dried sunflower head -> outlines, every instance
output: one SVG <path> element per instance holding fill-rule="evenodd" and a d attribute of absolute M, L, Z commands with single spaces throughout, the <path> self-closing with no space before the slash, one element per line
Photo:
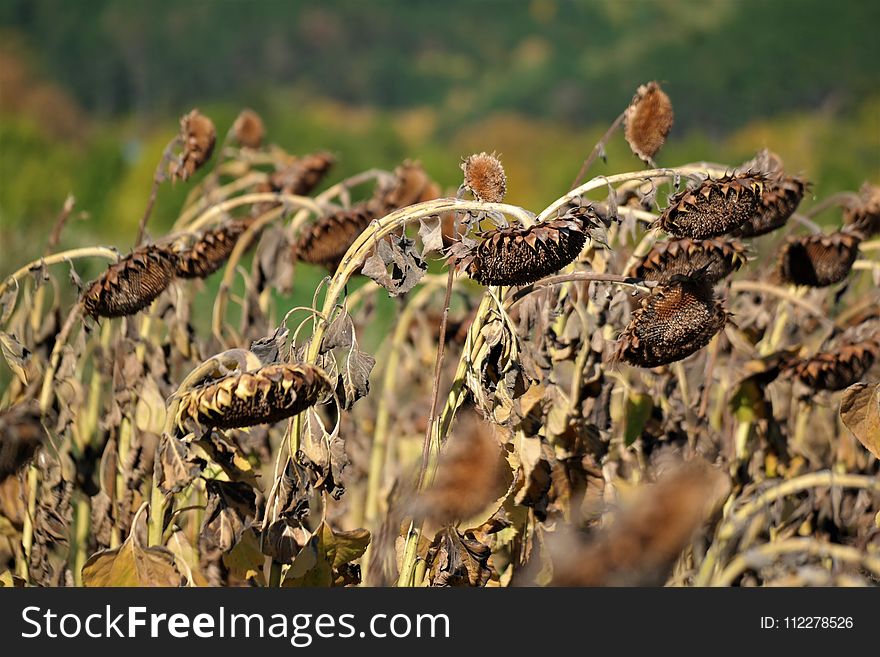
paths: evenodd
<path fill-rule="evenodd" d="M 194 243 L 177 251 L 178 261 L 176 275 L 183 278 L 204 278 L 215 272 L 226 262 L 240 237 L 250 223 L 250 220 L 234 220 L 217 227 L 204 231 Z"/>
<path fill-rule="evenodd" d="M 701 239 L 723 235 L 739 228 L 752 218 L 757 210 L 764 187 L 764 176 L 759 174 L 736 174 L 724 176 L 716 180 L 708 179 L 693 189 L 684 190 L 672 197 L 669 205 L 659 219 L 660 228 L 677 237 Z"/>
<path fill-rule="evenodd" d="M 612 360 L 617 361 L 623 360 L 642 367 L 656 367 L 684 359 L 705 346 L 724 327 L 729 317 L 721 302 L 715 298 L 711 285 L 702 277 L 688 277 L 676 275 L 642 299 L 640 307 L 634 311 L 630 322 L 621 335 Z"/>
<path fill-rule="evenodd" d="M 756 237 L 773 231 L 783 226 L 795 211 L 802 200 L 810 184 L 801 177 L 784 177 L 766 183 L 755 214 L 733 234 L 743 237 Z"/>
<path fill-rule="evenodd" d="M 673 108 L 670 100 L 657 83 L 653 81 L 639 87 L 625 113 L 625 137 L 634 154 L 647 163 L 651 163 L 663 145 L 673 123 Z"/>
<path fill-rule="evenodd" d="M 212 380 L 180 394 L 175 423 L 181 433 L 188 433 L 192 423 L 209 428 L 229 429 L 276 422 L 296 415 L 318 402 L 333 390 L 333 385 L 324 371 L 317 367 L 303 364 L 278 363 L 264 366 L 252 371 L 234 373 L 219 379 Z"/>
<path fill-rule="evenodd" d="M 522 285 L 532 282 L 557 271 L 574 261 L 579 255 L 587 240 L 585 229 L 587 224 L 597 225 L 601 222 L 590 207 L 577 208 L 554 220 L 540 223 L 527 228 L 516 226 L 484 232 L 479 235 L 482 239 L 476 246 L 461 253 L 453 253 L 452 260 L 460 269 L 464 269 L 470 277 L 484 285 Z"/>
<path fill-rule="evenodd" d="M 233 131 L 235 139 L 240 146 L 254 149 L 258 149 L 261 145 L 265 134 L 265 130 L 263 122 L 259 114 L 250 109 L 245 108 L 237 117 L 233 125 Z"/>
<path fill-rule="evenodd" d="M 880 353 L 880 344 L 875 340 L 866 340 L 855 344 L 843 344 L 831 351 L 820 352 L 808 359 L 795 361 L 790 366 L 791 373 L 814 390 L 840 390 L 860 381 L 870 369 Z"/>
<path fill-rule="evenodd" d="M 880 233 L 880 187 L 865 182 L 860 189 L 861 202 L 852 204 L 845 208 L 843 216 L 847 231 L 851 231 L 860 235 L 865 239 Z"/>
<path fill-rule="evenodd" d="M 326 215 L 303 229 L 293 247 L 293 258 L 304 262 L 321 265 L 333 271 L 337 268 L 346 252 L 360 234 L 379 216 L 371 204 L 359 204 L 351 208 Z"/>
<path fill-rule="evenodd" d="M 817 234 L 790 238 L 782 247 L 779 254 L 777 266 L 777 275 L 785 283 L 815 287 L 823 287 L 842 281 L 849 273 L 858 255 L 861 237 L 853 233 L 836 232 L 828 234 Z"/>
<path fill-rule="evenodd" d="M 701 271 L 708 282 L 714 284 L 741 268 L 747 261 L 745 247 L 739 242 L 720 239 L 694 240 L 684 238 L 657 243 L 648 254 L 632 267 L 629 275 L 651 281 L 665 282 L 675 275 L 691 276 Z"/>
<path fill-rule="evenodd" d="M 297 158 L 284 168 L 274 172 L 268 178 L 273 191 L 296 195 L 305 195 L 310 193 L 321 181 L 335 162 L 335 157 L 328 153 L 316 153 Z"/>
<path fill-rule="evenodd" d="M 463 161 L 461 167 L 464 173 L 464 188 L 471 192 L 477 200 L 481 201 L 498 203 L 502 202 L 506 193 L 506 175 L 503 167 L 496 154 L 489 154 L 483 152 L 469 156 Z"/>
<path fill-rule="evenodd" d="M 427 174 L 418 162 L 405 161 L 402 165 L 397 167 L 394 172 L 394 181 L 387 187 L 377 189 L 374 200 L 386 213 L 391 210 L 405 207 L 415 203 L 439 197 L 439 189 L 430 180 Z"/>
<path fill-rule="evenodd" d="M 169 172 L 173 180 L 185 181 L 211 157 L 215 145 L 216 133 L 213 122 L 194 108 L 192 111 L 182 117 L 180 121 L 180 138 L 183 144 L 183 150 L 180 157 L 170 163 Z"/>
<path fill-rule="evenodd" d="M 167 288 L 175 276 L 178 260 L 178 256 L 169 249 L 155 245 L 151 245 L 138 249 L 110 266 L 104 274 L 89 284 L 83 294 L 82 299 L 85 311 L 93 317 L 116 317 L 134 314 L 146 307 Z"/>

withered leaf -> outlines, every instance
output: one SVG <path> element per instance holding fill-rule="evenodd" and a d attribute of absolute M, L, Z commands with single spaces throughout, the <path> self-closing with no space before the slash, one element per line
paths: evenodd
<path fill-rule="evenodd" d="M 376 251 L 364 264 L 361 273 L 386 288 L 390 296 L 395 297 L 407 292 L 415 286 L 427 270 L 427 265 L 414 246 L 415 242 L 404 235 L 391 235 L 386 239 L 379 242 Z M 389 275 L 388 269 L 389 265 L 392 269 Z"/>
<path fill-rule="evenodd" d="M 443 247 L 442 223 L 439 218 L 431 218 L 429 219 L 420 219 L 419 237 L 423 245 L 423 253 L 440 252 Z"/>
<path fill-rule="evenodd" d="M 163 433 L 160 443 L 158 453 L 157 470 L 160 475 L 159 484 L 161 490 L 167 494 L 179 492 L 189 485 L 199 473 L 200 469 L 199 464 L 194 460 L 186 443 L 172 436 Z"/>
<path fill-rule="evenodd" d="M 291 570 L 294 576 L 288 576 L 284 583 L 284 587 L 323 587 L 353 585 L 360 583 L 360 568 L 352 563 L 363 555 L 370 541 L 370 532 L 362 528 L 349 531 L 336 531 L 325 522 L 315 532 L 312 539 L 315 550 L 314 563 L 304 574 L 296 573 L 296 563 Z"/>
<path fill-rule="evenodd" d="M 238 482 L 223 482 L 209 479 L 206 483 L 207 507 L 205 511 L 205 518 L 199 538 L 199 545 L 202 553 L 213 554 L 229 552 L 240 540 L 243 532 L 252 525 L 256 514 L 256 495 L 253 488 L 249 484 Z"/>
<path fill-rule="evenodd" d="M 135 424 L 138 430 L 158 435 L 162 433 L 166 417 L 166 405 L 163 397 L 154 378 L 148 376 L 143 379 L 143 384 L 138 392 L 135 410 Z"/>
<path fill-rule="evenodd" d="M 243 580 L 255 579 L 259 583 L 264 585 L 262 569 L 265 560 L 265 556 L 260 549 L 259 540 L 253 528 L 243 531 L 241 538 L 232 550 L 222 556 L 222 561 L 232 575 Z"/>
<path fill-rule="evenodd" d="M 337 314 L 327 329 L 322 340 L 321 349 L 321 354 L 336 348 L 347 348 L 351 346 L 354 338 L 354 326 L 351 317 L 347 312 L 344 311 Z"/>
<path fill-rule="evenodd" d="M 101 550 L 90 557 L 82 568 L 82 580 L 84 585 L 90 587 L 180 587 L 186 580 L 176 565 L 174 554 L 163 547 L 149 547 L 142 545 L 138 537 L 137 516 L 129 535 L 123 545 L 113 550 Z M 144 505 L 137 515 L 143 516 Z"/>
<path fill-rule="evenodd" d="M 476 539 L 472 531 L 461 535 L 455 528 L 447 527 L 438 533 L 428 552 L 427 559 L 430 566 L 430 585 L 436 587 L 463 586 L 484 586 L 496 574 L 488 562 L 491 552 L 490 548 Z"/>
<path fill-rule="evenodd" d="M 287 465 L 278 482 L 278 487 L 271 506 L 273 508 L 267 510 L 267 516 L 273 519 L 282 518 L 299 522 L 305 519 L 309 512 L 309 501 L 313 491 L 308 471 L 299 463 L 292 459 L 288 459 Z"/>
<path fill-rule="evenodd" d="M 19 289 L 17 281 L 12 284 L 10 284 L 0 297 L 0 323 L 5 325 L 11 316 L 15 308 L 15 301 L 16 301 Z"/>
<path fill-rule="evenodd" d="M 8 333 L 0 331 L 0 350 L 13 373 L 19 378 L 24 385 L 28 384 L 26 372 L 27 362 L 31 352 L 19 342 L 16 337 Z"/>
<path fill-rule="evenodd" d="M 338 433 L 338 427 L 332 434 L 328 433 L 319 415 L 314 409 L 310 408 L 306 415 L 303 428 L 302 445 L 296 456 L 299 461 L 316 475 L 315 488 L 322 488 L 336 499 L 340 498 L 345 490 L 342 479 L 343 473 L 349 462 L 343 442 Z"/>
<path fill-rule="evenodd" d="M 841 400 L 840 411 L 841 420 L 865 447 L 870 452 L 880 460 L 880 384 L 857 383 L 846 389 Z"/>
<path fill-rule="evenodd" d="M 376 362 L 375 358 L 367 353 L 359 350 L 356 338 L 352 337 L 351 347 L 340 370 L 340 378 L 337 384 L 337 394 L 343 409 L 349 410 L 357 400 L 369 394 L 369 376 Z"/>
<path fill-rule="evenodd" d="M 261 546 L 262 552 L 277 562 L 289 564 L 293 562 L 302 549 L 308 544 L 312 535 L 296 521 L 282 519 L 271 523 L 268 528 L 264 531 Z"/>

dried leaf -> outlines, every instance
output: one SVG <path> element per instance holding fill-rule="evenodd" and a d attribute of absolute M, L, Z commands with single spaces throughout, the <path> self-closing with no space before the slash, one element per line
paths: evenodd
<path fill-rule="evenodd" d="M 164 433 L 159 444 L 157 468 L 160 488 L 165 494 L 178 493 L 189 485 L 200 472 L 200 466 L 193 458 L 186 443 Z"/>
<path fill-rule="evenodd" d="M 419 237 L 422 242 L 423 248 L 423 255 L 435 251 L 440 252 L 444 245 L 442 227 L 442 223 L 439 218 L 436 219 L 420 219 Z"/>
<path fill-rule="evenodd" d="M 349 410 L 357 400 L 368 395 L 370 390 L 369 379 L 370 374 L 376 362 L 375 358 L 367 353 L 359 350 L 356 338 L 352 337 L 351 348 L 340 371 L 340 379 L 337 384 L 337 394 L 343 409 Z"/>
<path fill-rule="evenodd" d="M 173 553 L 163 547 L 151 547 L 143 546 L 138 537 L 137 522 L 135 522 L 128 537 L 121 547 L 111 550 L 101 550 L 90 557 L 83 567 L 82 572 L 83 585 L 91 587 L 176 587 L 183 585 L 184 578 L 177 566 Z M 139 513 L 141 516 L 146 504 Z"/>
<path fill-rule="evenodd" d="M 27 362 L 31 352 L 19 342 L 16 337 L 5 332 L 0 331 L 0 348 L 7 363 L 12 371 L 26 387 L 28 383 L 26 372 Z"/>
<path fill-rule="evenodd" d="M 871 385 L 864 383 L 857 383 L 846 389 L 841 400 L 840 411 L 841 420 L 863 445 L 876 457 L 880 460 L 880 384 Z"/>
<path fill-rule="evenodd" d="M 243 532 L 251 526 L 256 515 L 256 496 L 253 488 L 249 484 L 238 482 L 223 482 L 209 479 L 206 483 L 206 489 L 208 502 L 205 512 L 205 518 L 199 538 L 200 551 L 212 558 L 229 551 L 240 541 Z"/>

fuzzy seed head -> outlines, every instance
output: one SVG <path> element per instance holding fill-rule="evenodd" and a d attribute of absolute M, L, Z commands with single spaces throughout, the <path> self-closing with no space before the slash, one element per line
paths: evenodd
<path fill-rule="evenodd" d="M 756 174 L 737 174 L 722 177 L 716 180 L 708 179 L 692 190 L 684 190 L 672 198 L 669 205 L 659 219 L 660 227 L 667 232 L 677 237 L 688 237 L 694 239 L 702 239 L 720 236 L 738 229 L 752 218 L 756 213 L 764 186 L 764 176 Z"/>
<path fill-rule="evenodd" d="M 657 83 L 653 81 L 639 87 L 625 113 L 625 136 L 634 154 L 647 163 L 651 163 L 663 145 L 673 125 L 674 114 L 670 99 Z"/>
<path fill-rule="evenodd" d="M 464 160 L 461 166 L 464 173 L 464 187 L 473 194 L 476 199 L 480 201 L 498 203 L 502 202 L 506 193 L 506 176 L 503 166 L 496 155 L 483 152 L 469 156 Z"/>
<path fill-rule="evenodd" d="M 244 109 L 238 116 L 233 125 L 233 132 L 236 140 L 240 146 L 253 149 L 258 149 L 262 144 L 265 134 L 265 130 L 263 122 L 259 114 L 250 109 Z"/>
<path fill-rule="evenodd" d="M 705 346 L 724 327 L 729 317 L 721 302 L 715 298 L 710 284 L 703 279 L 675 276 L 669 282 L 656 288 L 642 300 L 639 308 L 633 312 L 630 323 L 622 333 L 612 360 L 617 361 L 623 360 L 640 367 L 656 367 L 684 359 Z"/>
<path fill-rule="evenodd" d="M 296 195 L 307 195 L 318 185 L 328 172 L 335 162 L 335 157 L 328 153 L 316 153 L 297 158 L 284 168 L 274 172 L 268 178 L 273 191 Z"/>
<path fill-rule="evenodd" d="M 848 275 L 858 255 L 861 237 L 855 233 L 835 232 L 836 233 L 810 235 L 790 238 L 782 247 L 779 254 L 777 268 L 777 276 L 782 282 L 813 287 L 823 287 L 840 282 Z"/>
<path fill-rule="evenodd" d="M 234 373 L 186 391 L 180 396 L 175 423 L 181 433 L 188 433 L 193 423 L 203 427 L 225 429 L 244 427 L 276 422 L 293 416 L 318 403 L 321 398 L 332 391 L 333 386 L 325 372 L 316 366 L 297 364 L 281 363 L 268 365 L 252 371 Z"/>
<path fill-rule="evenodd" d="M 85 311 L 93 317 L 120 317 L 134 314 L 146 307 L 166 289 L 173 279 L 177 268 L 178 258 L 171 250 L 154 245 L 139 248 L 121 260 L 109 266 L 106 272 L 87 286 L 82 298 Z"/>
<path fill-rule="evenodd" d="M 183 151 L 178 159 L 172 162 L 169 167 L 169 172 L 173 180 L 186 181 L 190 176 L 210 159 L 215 145 L 216 133 L 213 122 L 194 108 L 192 111 L 182 117 L 180 121 L 180 138 L 183 144 Z"/>

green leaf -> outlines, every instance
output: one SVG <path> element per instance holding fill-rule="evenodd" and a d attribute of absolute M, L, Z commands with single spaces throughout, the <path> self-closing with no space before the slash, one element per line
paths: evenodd
<path fill-rule="evenodd" d="M 626 422 L 624 436 L 625 444 L 630 445 L 640 436 L 653 410 L 653 400 L 649 395 L 641 393 L 633 392 L 627 397 L 626 408 Z"/>

